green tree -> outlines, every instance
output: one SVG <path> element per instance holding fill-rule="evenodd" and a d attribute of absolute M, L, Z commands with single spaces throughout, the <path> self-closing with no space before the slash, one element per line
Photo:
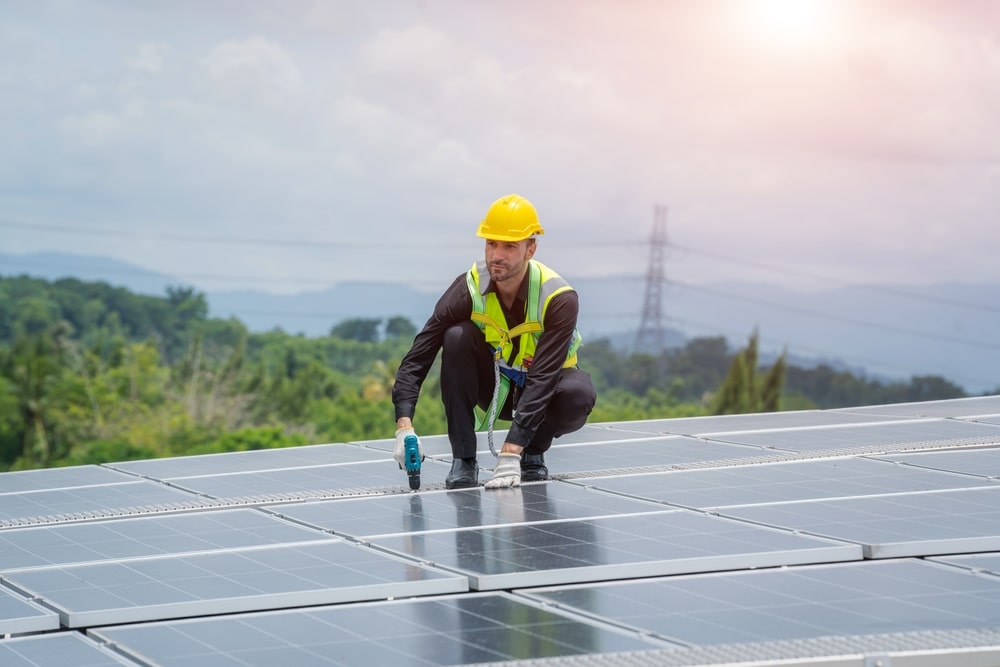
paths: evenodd
<path fill-rule="evenodd" d="M 7 379 L 16 400 L 22 443 L 21 456 L 28 465 L 45 466 L 50 463 L 53 447 L 50 414 L 55 399 L 53 389 L 60 371 L 60 359 L 51 335 L 46 332 L 38 335 L 20 335 L 3 359 L 3 374 Z"/>
<path fill-rule="evenodd" d="M 407 318 L 400 316 L 396 316 L 388 319 L 385 328 L 385 334 L 386 338 L 399 338 L 407 340 L 412 340 L 417 332 L 417 327 Z"/>
<path fill-rule="evenodd" d="M 330 332 L 331 337 L 362 342 L 376 343 L 379 339 L 379 326 L 383 320 L 377 318 L 373 319 L 369 318 L 356 318 L 342 321 L 333 327 Z"/>
<path fill-rule="evenodd" d="M 781 398 L 786 370 L 785 353 L 782 354 L 763 379 L 759 378 L 757 374 L 759 335 L 756 329 L 751 335 L 746 347 L 736 353 L 733 357 L 727 375 L 712 400 L 710 410 L 711 414 L 737 414 L 755 412 L 774 411 L 780 409 Z"/>

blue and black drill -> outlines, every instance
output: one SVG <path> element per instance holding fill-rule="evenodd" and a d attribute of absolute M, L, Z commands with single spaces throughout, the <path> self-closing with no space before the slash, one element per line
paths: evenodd
<path fill-rule="evenodd" d="M 411 490 L 418 490 L 420 487 L 421 458 L 419 450 L 419 442 L 416 435 L 411 434 L 404 437 L 404 455 L 405 467 L 408 476 L 409 486 Z"/>

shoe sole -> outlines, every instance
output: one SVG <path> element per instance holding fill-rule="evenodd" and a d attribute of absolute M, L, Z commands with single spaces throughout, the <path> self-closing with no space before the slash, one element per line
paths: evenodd
<path fill-rule="evenodd" d="M 448 490 L 468 488 L 474 488 L 479 486 L 478 481 L 472 482 L 465 482 L 451 483 L 446 481 L 445 485 Z"/>

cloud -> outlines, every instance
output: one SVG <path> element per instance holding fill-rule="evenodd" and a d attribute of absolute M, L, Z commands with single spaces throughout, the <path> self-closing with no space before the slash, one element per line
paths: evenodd
<path fill-rule="evenodd" d="M 546 253 L 569 241 L 590 246 L 566 257 L 593 272 L 634 271 L 647 257 L 607 247 L 607 239 L 646 239 L 655 202 L 670 205 L 670 235 L 681 242 L 866 275 L 915 276 L 938 250 L 937 270 L 952 276 L 993 275 L 992 259 L 973 258 L 969 238 L 993 239 L 1000 163 L 1000 46 L 994 4 L 838 0 L 839 15 L 822 44 L 772 47 L 748 30 L 729 0 L 690 2 L 635 1 L 627 12 L 610 0 L 484 3 L 354 3 L 178 2 L 155 5 L 25 3 L 0 21 L 0 64 L 0 80 L 2 136 L 8 159 L 0 171 L 0 188 L 17 193 L 26 210 L 63 209 L 63 220 L 100 219 L 110 225 L 138 220 L 208 233 L 214 221 L 260 236 L 327 237 L 336 221 L 348 221 L 343 235 L 414 238 L 444 245 L 464 236 L 493 198 L 514 190 L 532 198 L 547 222 Z M 349 263 L 314 260 L 303 249 L 273 250 L 292 274 L 303 266 L 334 279 Z M 226 257 L 238 270 L 243 254 L 235 251 Z M 712 270 L 692 264 L 690 271 L 712 278 Z"/>
<path fill-rule="evenodd" d="M 267 106 L 281 106 L 288 102 L 288 98 L 296 95 L 302 89 L 302 76 L 294 58 L 275 42 L 259 36 L 244 39 L 227 41 L 214 47 L 203 59 L 202 63 L 212 80 L 222 92 L 233 95 L 232 101 L 237 103 L 248 100 Z"/>
<path fill-rule="evenodd" d="M 171 51 L 170 45 L 164 42 L 147 42 L 140 45 L 134 55 L 127 61 L 129 66 L 134 70 L 140 72 L 153 75 L 161 73 L 164 69 L 166 63 Z"/>

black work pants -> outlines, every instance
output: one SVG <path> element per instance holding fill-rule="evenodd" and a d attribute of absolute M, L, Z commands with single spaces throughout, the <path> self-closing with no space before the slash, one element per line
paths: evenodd
<path fill-rule="evenodd" d="M 476 405 L 488 412 L 494 391 L 495 377 L 493 354 L 482 331 L 471 320 L 451 326 L 445 333 L 442 349 L 441 378 L 441 390 L 448 426 L 448 433 L 454 459 L 476 457 L 477 446 L 474 409 Z M 563 368 L 560 373 L 554 394 L 548 405 L 543 421 L 525 450 L 525 454 L 542 454 L 550 448 L 554 438 L 578 430 L 584 425 L 596 399 L 596 393 L 588 374 L 576 368 Z M 514 392 L 511 391 L 503 406 L 498 409 L 498 419 L 509 421 L 512 417 Z"/>

